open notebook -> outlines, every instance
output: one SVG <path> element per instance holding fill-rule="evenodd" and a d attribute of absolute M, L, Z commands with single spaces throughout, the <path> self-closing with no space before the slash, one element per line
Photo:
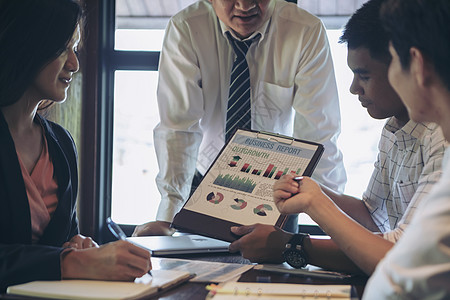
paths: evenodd
<path fill-rule="evenodd" d="M 139 299 L 146 298 L 187 281 L 194 276 L 189 273 L 184 271 L 166 270 L 152 270 L 152 276 L 147 274 L 133 282 L 113 281 L 87 280 L 72 280 L 50 281 L 35 281 L 23 284 L 8 287 L 7 292 L 9 294 L 25 296 L 29 296 L 37 298 L 58 299 L 83 299 L 124 300 Z"/>
<path fill-rule="evenodd" d="M 189 234 L 188 235 L 168 236 L 157 236 L 135 237 L 127 238 L 127 240 L 133 243 L 152 251 L 152 256 L 162 256 L 186 254 L 207 253 L 228 252 L 229 242 L 219 240 L 199 235 Z"/>

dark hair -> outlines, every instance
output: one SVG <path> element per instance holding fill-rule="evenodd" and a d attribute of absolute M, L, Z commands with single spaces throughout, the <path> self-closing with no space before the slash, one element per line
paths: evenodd
<path fill-rule="evenodd" d="M 81 21 L 82 13 L 81 7 L 76 0 L 0 0 L 0 102 L 0 107 L 10 105 L 19 100 L 29 86 L 44 67 L 63 52 L 72 38 L 77 25 Z"/>
<path fill-rule="evenodd" d="M 349 49 L 355 49 L 363 46 L 368 49 L 372 57 L 372 58 L 390 63 L 391 57 L 389 50 L 389 38 L 388 34 L 383 27 L 379 15 L 380 9 L 382 4 L 386 0 L 370 0 L 361 6 L 351 17 L 345 26 L 343 34 L 340 38 L 340 43 L 347 43 Z"/>
<path fill-rule="evenodd" d="M 389 0 L 382 6 L 381 13 L 381 19 L 385 28 L 390 34 L 392 43 L 398 55 L 403 69 L 408 70 L 410 65 L 410 49 L 414 47 L 420 50 L 426 58 L 430 61 L 446 86 L 450 91 L 450 27 L 449 23 L 450 17 L 450 0 Z"/>

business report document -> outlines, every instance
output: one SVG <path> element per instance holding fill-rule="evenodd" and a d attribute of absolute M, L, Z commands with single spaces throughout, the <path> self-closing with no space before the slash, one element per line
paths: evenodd
<path fill-rule="evenodd" d="M 287 217 L 279 213 L 273 201 L 273 184 L 284 175 L 289 173 L 300 176 L 304 175 L 311 176 L 324 150 L 323 145 L 316 143 L 269 133 L 238 129 L 230 140 L 223 148 L 198 187 L 172 221 L 172 226 L 178 229 L 232 242 L 237 238 L 230 231 L 231 226 L 247 225 L 259 223 L 282 226 Z"/>

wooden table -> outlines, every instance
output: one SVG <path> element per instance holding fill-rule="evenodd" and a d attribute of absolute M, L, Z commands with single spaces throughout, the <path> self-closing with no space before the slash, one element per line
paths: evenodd
<path fill-rule="evenodd" d="M 352 299 L 361 299 L 365 284 L 366 284 L 367 278 L 358 276 L 350 279 L 340 280 L 320 279 L 288 274 L 275 273 L 251 269 L 243 274 L 239 280 L 242 282 L 256 282 L 263 277 L 274 283 L 292 283 L 315 284 L 349 284 L 353 286 L 354 290 L 352 294 Z M 203 283 L 198 283 L 188 282 L 172 290 L 166 291 L 157 297 L 149 298 L 152 299 L 177 300 L 183 299 L 184 300 L 204 300 L 208 292 L 205 288 L 207 284 Z M 189 255 L 177 256 L 176 258 L 201 260 L 219 262 L 250 264 L 248 260 L 239 255 L 233 254 L 198 254 L 196 255 Z"/>
<path fill-rule="evenodd" d="M 242 282 L 256 282 L 263 277 L 274 283 L 293 283 L 316 284 L 349 284 L 353 286 L 354 290 L 352 294 L 352 299 L 360 299 L 362 295 L 367 278 L 363 277 L 357 277 L 349 279 L 341 280 L 318 279 L 295 275 L 276 273 L 251 269 L 243 274 L 239 280 Z M 158 295 L 147 299 L 179 300 L 204 300 L 208 292 L 205 288 L 207 284 L 203 283 L 188 282 Z M 240 255 L 232 254 L 225 254 L 202 254 L 178 256 L 175 258 L 200 260 L 218 262 L 249 264 L 251 263 Z M 13 296 L 9 295 L 0 295 L 0 299 L 7 299 L 11 300 L 24 299 L 37 299 L 37 298 Z"/>

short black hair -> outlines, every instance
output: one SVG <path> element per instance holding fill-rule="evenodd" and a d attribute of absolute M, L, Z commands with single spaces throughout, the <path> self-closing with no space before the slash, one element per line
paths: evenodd
<path fill-rule="evenodd" d="M 76 0 L 0 0 L 0 102 L 0 107 L 8 106 L 18 101 L 25 91 L 44 67 L 63 52 L 72 38 L 74 32 L 82 17 L 82 9 Z"/>
<path fill-rule="evenodd" d="M 450 89 L 450 27 L 449 23 L 450 17 L 450 0 L 389 0 L 382 6 L 381 13 L 381 19 L 385 28 L 389 33 L 391 38 L 392 44 L 398 55 L 403 69 L 408 70 L 410 65 L 410 49 L 414 47 L 420 50 L 424 55 L 432 64 L 449 91 Z"/>
<path fill-rule="evenodd" d="M 389 51 L 389 35 L 383 27 L 379 15 L 381 5 L 387 0 L 370 0 L 362 5 L 350 18 L 345 27 L 339 42 L 342 43 L 347 43 L 348 49 L 355 49 L 361 47 L 367 48 L 372 58 L 389 63 L 391 59 Z"/>

